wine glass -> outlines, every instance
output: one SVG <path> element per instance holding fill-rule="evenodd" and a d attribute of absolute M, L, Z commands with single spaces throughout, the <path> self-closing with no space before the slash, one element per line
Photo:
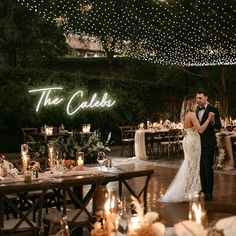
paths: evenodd
<path fill-rule="evenodd" d="M 64 172 L 64 161 L 60 159 L 58 160 L 56 160 L 56 173 L 59 178 L 58 181 L 62 181 L 62 178 L 61 177 Z"/>
<path fill-rule="evenodd" d="M 101 171 L 102 171 L 102 167 L 104 164 L 104 163 L 107 159 L 106 160 L 106 156 L 104 152 L 98 152 L 97 157 L 97 161 L 98 163 L 101 167 Z"/>

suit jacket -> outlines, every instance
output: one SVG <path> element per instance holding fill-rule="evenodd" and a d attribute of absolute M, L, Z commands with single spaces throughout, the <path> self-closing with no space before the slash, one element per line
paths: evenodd
<path fill-rule="evenodd" d="M 213 124 L 209 123 L 209 124 L 205 130 L 201 135 L 200 133 L 201 141 L 201 146 L 204 147 L 214 147 L 216 146 L 216 142 L 215 129 L 220 130 L 221 128 L 221 121 L 220 121 L 218 109 L 213 106 L 209 104 L 208 104 L 202 117 L 202 119 L 200 123 L 200 125 L 204 124 L 208 117 L 209 112 L 213 112 L 215 115 L 215 123 Z M 197 109 L 196 112 L 197 117 L 199 120 L 198 116 L 198 113 L 199 109 Z"/>

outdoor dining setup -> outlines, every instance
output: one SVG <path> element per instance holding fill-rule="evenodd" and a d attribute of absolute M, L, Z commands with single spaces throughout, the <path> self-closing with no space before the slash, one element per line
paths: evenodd
<path fill-rule="evenodd" d="M 161 120 L 158 122 L 153 122 L 147 121 L 145 125 L 144 123 L 140 123 L 137 127 L 131 126 L 121 126 L 120 128 L 122 136 L 122 141 L 123 143 L 121 155 L 123 154 L 124 146 L 127 143 L 129 147 L 129 152 L 130 156 L 134 155 L 138 159 L 146 160 L 150 157 L 160 156 L 167 152 L 168 159 L 171 155 L 178 151 L 181 152 L 182 150 L 182 146 L 183 132 L 182 134 L 183 127 L 181 123 L 177 123 L 167 120 L 163 121 Z"/>
<path fill-rule="evenodd" d="M 77 152 L 77 160 L 69 165 L 67 160 L 59 160 L 55 153 L 53 145 L 48 145 L 48 158 L 49 168 L 43 171 L 35 160 L 33 165 L 30 164 L 31 160 L 28 154 L 27 144 L 22 144 L 21 153 L 22 163 L 22 167 L 21 171 L 17 170 L 14 165 L 1 156 L 1 164 L 0 168 L 1 172 L 0 195 L 0 228 L 2 233 L 25 233 L 32 230 L 37 235 L 46 230 L 49 235 L 55 233 L 61 229 L 61 217 L 66 215 L 71 232 L 75 229 L 80 228 L 84 225 L 93 223 L 97 211 L 104 207 L 99 204 L 104 204 L 101 200 L 101 194 L 97 191 L 110 182 L 118 182 L 117 197 L 122 198 L 123 189 L 124 187 L 136 198 L 146 203 L 147 201 L 147 187 L 153 172 L 153 168 L 146 168 L 134 163 L 130 163 L 127 165 L 114 165 L 106 166 L 107 159 L 103 154 L 103 163 L 100 162 L 100 167 L 83 165 L 83 152 Z M 129 179 L 142 177 L 147 178 L 141 190 L 137 192 L 129 183 Z M 53 206 L 58 209 L 58 213 L 50 214 L 49 208 Z M 32 219 L 32 213 L 34 217 L 34 222 Z M 35 199 L 31 196 L 37 196 Z M 46 208 L 46 214 L 43 213 Z M 146 210 L 145 203 L 144 208 Z"/>
<path fill-rule="evenodd" d="M 167 227 L 160 221 L 158 212 L 153 212 L 147 209 L 147 190 L 149 182 L 153 174 L 153 168 L 145 166 L 143 164 L 130 161 L 125 164 L 121 164 L 107 165 L 107 158 L 103 155 L 103 164 L 99 166 L 83 165 L 83 153 L 77 153 L 77 161 L 68 167 L 66 160 L 58 160 L 56 156 L 52 154 L 53 150 L 49 151 L 49 155 L 48 160 L 51 164 L 49 169 L 37 172 L 39 169 L 38 162 L 30 166 L 30 158 L 27 163 L 24 159 L 25 155 L 27 156 L 27 145 L 23 143 L 21 152 L 22 158 L 22 171 L 18 171 L 10 162 L 1 157 L 0 166 L 1 173 L 0 192 L 0 229 L 2 234 L 16 234 L 25 235 L 32 231 L 34 235 L 50 235 L 55 234 L 60 235 L 67 232 L 73 235 L 82 235 L 83 231 L 80 227 L 87 226 L 91 229 L 91 236 L 108 235 L 135 235 L 139 236 L 144 235 L 177 235 L 192 235 L 192 232 L 202 233 L 198 235 L 210 235 L 215 236 L 216 233 L 223 232 L 227 235 L 233 235 L 236 220 L 235 217 L 225 218 L 217 221 L 215 225 L 208 225 L 207 218 L 207 210 L 205 206 L 203 197 L 197 193 L 191 197 L 189 204 L 189 215 L 187 219 L 176 224 L 171 227 Z M 139 191 L 132 186 L 129 181 L 134 178 L 146 178 Z M 108 189 L 104 186 L 111 182 L 118 182 L 117 188 Z M 125 189 L 130 195 L 130 200 L 123 194 Z M 25 164 L 27 167 L 25 172 Z"/>
<path fill-rule="evenodd" d="M 223 127 L 221 131 L 216 133 L 217 140 L 218 154 L 218 167 L 227 170 L 231 170 L 235 168 L 236 152 L 236 118 L 234 121 L 231 117 L 229 118 L 227 117 L 226 119 L 222 119 L 222 127 Z"/>

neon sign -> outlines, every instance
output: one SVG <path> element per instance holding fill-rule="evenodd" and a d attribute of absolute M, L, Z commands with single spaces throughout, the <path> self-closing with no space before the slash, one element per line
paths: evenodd
<path fill-rule="evenodd" d="M 109 107 L 113 106 L 116 102 L 115 100 L 108 99 L 108 93 L 104 93 L 101 99 L 99 99 L 97 93 L 93 94 L 90 100 L 83 100 L 83 98 L 84 94 L 82 90 L 78 90 L 70 97 L 66 105 L 66 111 L 68 115 L 72 115 L 78 112 L 82 109 L 91 108 L 105 107 Z M 64 89 L 61 87 L 52 87 L 50 88 L 46 88 L 29 90 L 28 92 L 31 93 L 41 93 L 41 95 L 38 101 L 36 108 L 36 112 L 38 112 L 41 107 L 54 106 L 60 104 L 66 100 L 64 99 L 54 95 L 53 94 L 54 91 L 59 91 Z"/>

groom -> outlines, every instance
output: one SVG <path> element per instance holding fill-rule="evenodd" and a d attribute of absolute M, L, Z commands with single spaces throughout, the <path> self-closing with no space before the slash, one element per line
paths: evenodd
<path fill-rule="evenodd" d="M 196 94 L 196 98 L 198 106 L 196 110 L 196 114 L 199 121 L 201 125 L 205 122 L 208 117 L 208 112 L 213 112 L 215 115 L 214 119 L 209 124 L 205 131 L 201 135 L 200 133 L 201 139 L 201 148 L 200 171 L 200 175 L 201 181 L 202 191 L 205 195 L 205 200 L 212 200 L 213 198 L 212 191 L 213 193 L 214 174 L 213 169 L 215 149 L 216 147 L 216 142 L 215 129 L 221 130 L 221 124 L 218 109 L 208 103 L 208 98 L 206 90 L 202 89 L 199 89 Z"/>

